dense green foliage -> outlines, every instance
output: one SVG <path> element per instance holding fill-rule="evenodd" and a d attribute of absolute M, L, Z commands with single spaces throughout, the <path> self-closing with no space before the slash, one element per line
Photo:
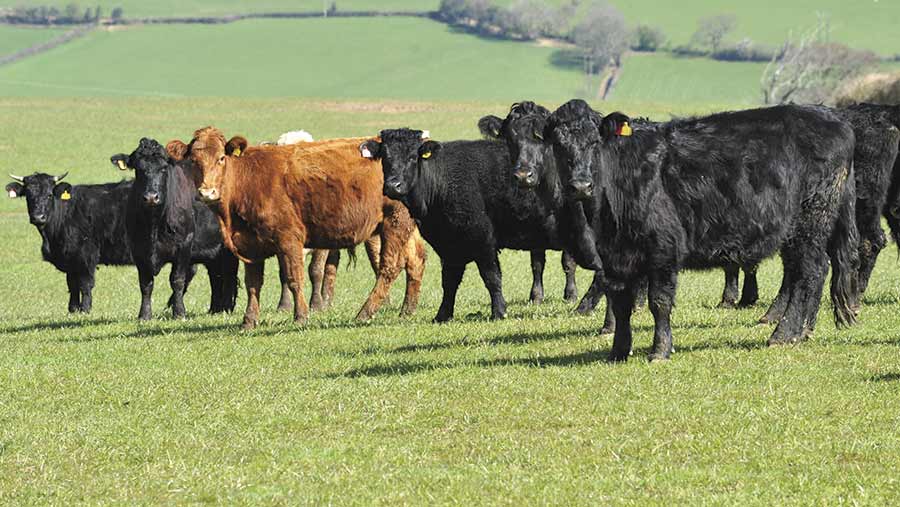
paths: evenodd
<path fill-rule="evenodd" d="M 674 324 L 677 353 L 668 364 L 646 364 L 653 324 L 648 310 L 637 312 L 635 357 L 627 365 L 605 365 L 610 338 L 596 336 L 600 317 L 575 317 L 560 299 L 563 281 L 557 254 L 550 255 L 546 277 L 548 302 L 538 308 L 526 304 L 531 275 L 525 252 L 503 252 L 505 294 L 511 302 L 508 321 L 488 322 L 488 297 L 474 269 L 469 269 L 460 293 L 456 323 L 430 325 L 440 299 L 439 264 L 431 253 L 420 309 L 411 320 L 395 317 L 403 294 L 398 282 L 389 305 L 369 325 L 351 322 L 373 281 L 366 263 L 339 272 L 336 309 L 313 316 L 307 329 L 295 329 L 287 315 L 274 313 L 278 282 L 273 262 L 263 292 L 263 325 L 253 333 L 238 333 L 239 315 L 205 316 L 208 288 L 201 270 L 186 299 L 190 318 L 182 323 L 165 317 L 166 269 L 157 280 L 154 322 L 135 322 L 139 297 L 133 268 L 100 269 L 93 315 L 67 316 L 63 276 L 40 259 L 38 234 L 27 222 L 24 202 L 5 199 L 0 202 L 0 264 L 0 503 L 30 503 L 425 504 L 825 504 L 892 504 L 900 501 L 897 390 L 900 374 L 897 261 L 894 244 L 881 257 L 857 328 L 836 332 L 824 304 L 815 338 L 795 348 L 764 348 L 770 328 L 754 323 L 777 289 L 781 270 L 774 260 L 761 268 L 761 306 L 741 311 L 714 309 L 723 284 L 720 271 L 682 275 Z M 141 136 L 186 138 L 193 129 L 211 123 L 255 140 L 271 139 L 285 129 L 304 127 L 320 137 L 367 134 L 389 125 L 428 126 L 436 139 L 476 136 L 474 122 L 484 113 L 503 114 L 506 103 L 336 102 L 229 99 L 0 99 L 0 159 L 7 171 L 72 170 L 70 182 L 113 181 L 122 175 L 107 162 L 110 154 L 131 149 Z M 670 106 L 615 102 L 615 109 L 638 109 L 663 119 Z M 580 290 L 587 287 L 587 272 L 579 271 Z M 673 113 L 691 113 L 684 105 L 672 105 Z"/>

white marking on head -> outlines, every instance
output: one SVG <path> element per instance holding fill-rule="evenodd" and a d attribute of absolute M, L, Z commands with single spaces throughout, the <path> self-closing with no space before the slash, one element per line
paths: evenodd
<path fill-rule="evenodd" d="M 10 198 L 15 198 L 17 197 L 17 193 L 13 190 L 9 190 L 8 194 Z"/>
<path fill-rule="evenodd" d="M 279 138 L 276 143 L 279 146 L 296 144 L 302 142 L 313 142 L 314 140 L 311 134 L 304 130 L 297 130 L 284 133 Z"/>
<path fill-rule="evenodd" d="M 430 138 L 430 131 L 426 130 L 424 131 L 422 131 L 421 138 L 421 139 L 426 140 Z"/>

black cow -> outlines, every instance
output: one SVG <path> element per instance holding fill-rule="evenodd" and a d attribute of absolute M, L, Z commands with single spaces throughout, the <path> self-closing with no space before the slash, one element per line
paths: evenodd
<path fill-rule="evenodd" d="M 175 318 L 185 317 L 183 298 L 186 282 L 190 279 L 193 264 L 204 264 L 209 274 L 212 296 L 209 312 L 214 313 L 233 310 L 237 293 L 238 260 L 223 244 L 219 225 L 214 213 L 196 199 L 196 187 L 190 170 L 170 159 L 164 147 L 154 140 L 143 138 L 136 150 L 129 155 L 119 154 L 111 157 L 111 162 L 121 170 L 134 169 L 135 181 L 128 198 L 126 213 L 126 231 L 138 272 L 142 297 L 139 320 L 151 319 L 151 301 L 154 279 L 164 264 L 171 263 L 170 285 L 173 291 L 172 311 Z"/>
<path fill-rule="evenodd" d="M 570 101 L 555 111 L 548 120 L 543 137 L 552 144 L 565 200 L 582 206 L 570 209 L 571 221 L 590 224 L 572 241 L 573 248 L 587 249 L 576 257 L 599 255 L 611 285 L 610 298 L 617 322 L 610 361 L 626 360 L 633 344 L 630 320 L 637 281 L 649 277 L 649 305 L 656 321 L 651 360 L 667 359 L 673 351 L 669 319 L 674 300 L 678 271 L 684 268 L 700 269 L 727 265 L 754 266 L 780 248 L 787 279 L 787 306 L 768 343 L 773 344 L 799 342 L 813 331 L 830 255 L 833 271 L 831 294 L 836 324 L 853 324 L 858 238 L 855 221 L 854 134 L 850 126 L 825 108 L 789 106 L 720 114 L 632 128 L 629 117 L 617 112 L 604 117 L 580 100 Z"/>
<path fill-rule="evenodd" d="M 453 317 L 456 293 L 467 264 L 474 261 L 491 296 L 493 320 L 503 318 L 506 313 L 506 303 L 501 290 L 501 273 L 497 252 L 503 248 L 531 251 L 561 248 L 561 242 L 556 236 L 556 218 L 534 193 L 509 185 L 513 177 L 508 151 L 503 144 L 485 140 L 440 143 L 429 139 L 419 130 L 398 129 L 381 131 L 380 140 L 370 140 L 360 146 L 362 156 L 381 160 L 384 173 L 384 194 L 404 203 L 417 222 L 423 236 L 441 257 L 442 269 L 443 301 L 434 320 L 440 323 Z"/>
<path fill-rule="evenodd" d="M 97 265 L 125 265 L 132 264 L 131 252 L 127 243 L 123 239 L 125 232 L 125 207 L 132 184 L 128 182 L 112 183 L 96 185 L 71 185 L 61 181 L 68 173 L 57 176 L 39 173 L 24 177 L 9 175 L 16 181 L 5 186 L 11 198 L 25 196 L 30 220 L 40 233 L 42 240 L 41 252 L 44 259 L 66 274 L 69 296 L 68 311 L 90 313 L 92 305 L 92 292 Z"/>

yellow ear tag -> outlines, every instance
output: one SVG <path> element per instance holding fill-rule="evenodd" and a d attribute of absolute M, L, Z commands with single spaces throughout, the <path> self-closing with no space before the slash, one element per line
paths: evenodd
<path fill-rule="evenodd" d="M 432 156 L 432 152 L 429 151 L 424 153 L 421 156 L 422 159 L 428 159 Z"/>
<path fill-rule="evenodd" d="M 622 136 L 631 136 L 633 132 L 631 127 L 630 126 L 627 122 L 624 122 L 621 127 L 619 135 Z"/>
<path fill-rule="evenodd" d="M 543 137 L 541 133 L 537 131 L 534 132 L 534 137 L 539 140 L 543 140 Z"/>
<path fill-rule="evenodd" d="M 126 164 L 123 160 L 117 160 L 117 164 L 119 168 L 119 169 L 123 171 L 128 170 L 128 168 Z"/>
<path fill-rule="evenodd" d="M 240 148 L 235 148 L 232 153 L 233 156 L 238 157 L 240 156 L 242 152 Z"/>
<path fill-rule="evenodd" d="M 71 199 L 71 195 L 69 191 L 66 190 L 60 195 L 60 199 L 66 201 L 64 200 L 69 200 Z"/>

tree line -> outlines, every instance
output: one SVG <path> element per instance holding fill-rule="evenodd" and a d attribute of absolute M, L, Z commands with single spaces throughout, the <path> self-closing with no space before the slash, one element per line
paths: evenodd
<path fill-rule="evenodd" d="M 65 25 L 97 23 L 103 18 L 103 9 L 99 6 L 82 8 L 76 3 L 71 3 L 60 9 L 54 6 L 37 6 L 31 7 L 19 6 L 12 9 L 3 17 L 4 22 L 12 24 L 55 25 Z M 110 17 L 114 22 L 122 19 L 124 10 L 120 7 L 116 7 L 110 12 Z"/>

